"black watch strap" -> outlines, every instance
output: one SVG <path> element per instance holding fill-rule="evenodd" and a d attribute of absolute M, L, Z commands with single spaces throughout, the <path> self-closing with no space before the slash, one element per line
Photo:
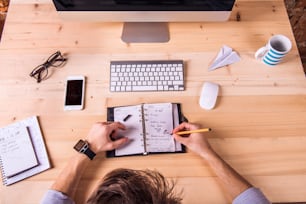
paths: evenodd
<path fill-rule="evenodd" d="M 89 147 L 84 151 L 84 154 L 88 156 L 92 161 L 96 155 Z"/>

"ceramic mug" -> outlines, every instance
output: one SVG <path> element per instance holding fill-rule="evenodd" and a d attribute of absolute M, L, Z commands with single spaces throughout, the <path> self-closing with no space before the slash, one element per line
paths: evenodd
<path fill-rule="evenodd" d="M 255 56 L 256 59 L 261 59 L 263 63 L 273 66 L 278 64 L 292 48 L 292 44 L 291 42 L 286 36 L 282 35 L 275 35 L 271 37 L 266 45 L 266 46 L 260 48 L 256 51 Z"/>

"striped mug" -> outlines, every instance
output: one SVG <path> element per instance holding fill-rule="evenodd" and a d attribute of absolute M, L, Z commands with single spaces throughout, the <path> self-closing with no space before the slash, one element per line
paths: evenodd
<path fill-rule="evenodd" d="M 264 63 L 271 66 L 277 65 L 285 56 L 291 49 L 292 48 L 292 44 L 291 42 L 286 36 L 282 35 L 275 35 L 270 38 L 270 39 L 266 45 L 266 46 L 260 48 L 256 51 L 255 56 L 256 59 L 260 59 Z"/>

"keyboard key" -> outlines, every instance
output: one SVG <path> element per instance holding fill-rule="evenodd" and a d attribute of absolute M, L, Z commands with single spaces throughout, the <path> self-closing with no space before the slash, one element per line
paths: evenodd
<path fill-rule="evenodd" d="M 157 90 L 157 86 L 133 86 L 132 89 L 134 91 L 156 91 Z"/>

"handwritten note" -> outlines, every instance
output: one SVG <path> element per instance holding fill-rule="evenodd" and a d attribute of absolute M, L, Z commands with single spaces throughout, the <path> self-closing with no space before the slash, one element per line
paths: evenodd
<path fill-rule="evenodd" d="M 175 143 L 171 133 L 173 129 L 173 122 L 172 103 L 161 103 L 159 104 L 145 104 L 144 109 L 146 133 L 147 148 L 149 152 L 175 152 Z"/>
<path fill-rule="evenodd" d="M 114 109 L 114 120 L 120 122 L 124 124 L 126 128 L 127 129 L 123 131 L 119 131 L 116 133 L 119 137 L 121 136 L 128 137 L 130 141 L 126 145 L 115 150 L 115 154 L 118 156 L 133 154 L 142 154 L 144 151 L 144 145 L 142 123 L 141 109 L 141 105 L 136 105 L 138 106 L 133 106 L 119 107 Z M 128 120 L 124 121 L 127 115 L 131 115 Z"/>
<path fill-rule="evenodd" d="M 38 163 L 28 131 L 26 127 L 18 127 L 20 128 L 7 129 L 0 131 L 0 154 L 2 166 L 4 174 L 3 176 L 7 177 L 11 177 L 21 172 L 38 165 Z"/>
<path fill-rule="evenodd" d="M 154 104 L 146 104 L 131 106 L 118 107 L 114 108 L 114 121 L 118 121 L 124 124 L 127 130 L 122 131 L 118 131 L 116 134 L 120 136 L 124 136 L 129 138 L 129 143 L 124 146 L 119 148 L 115 150 L 115 155 L 118 156 L 156 152 L 169 152 L 182 151 L 182 145 L 175 141 L 171 133 L 174 127 L 174 125 L 178 125 L 179 121 L 178 117 L 178 108 L 176 105 L 169 103 L 156 103 Z M 128 121 L 124 119 L 129 115 Z"/>

